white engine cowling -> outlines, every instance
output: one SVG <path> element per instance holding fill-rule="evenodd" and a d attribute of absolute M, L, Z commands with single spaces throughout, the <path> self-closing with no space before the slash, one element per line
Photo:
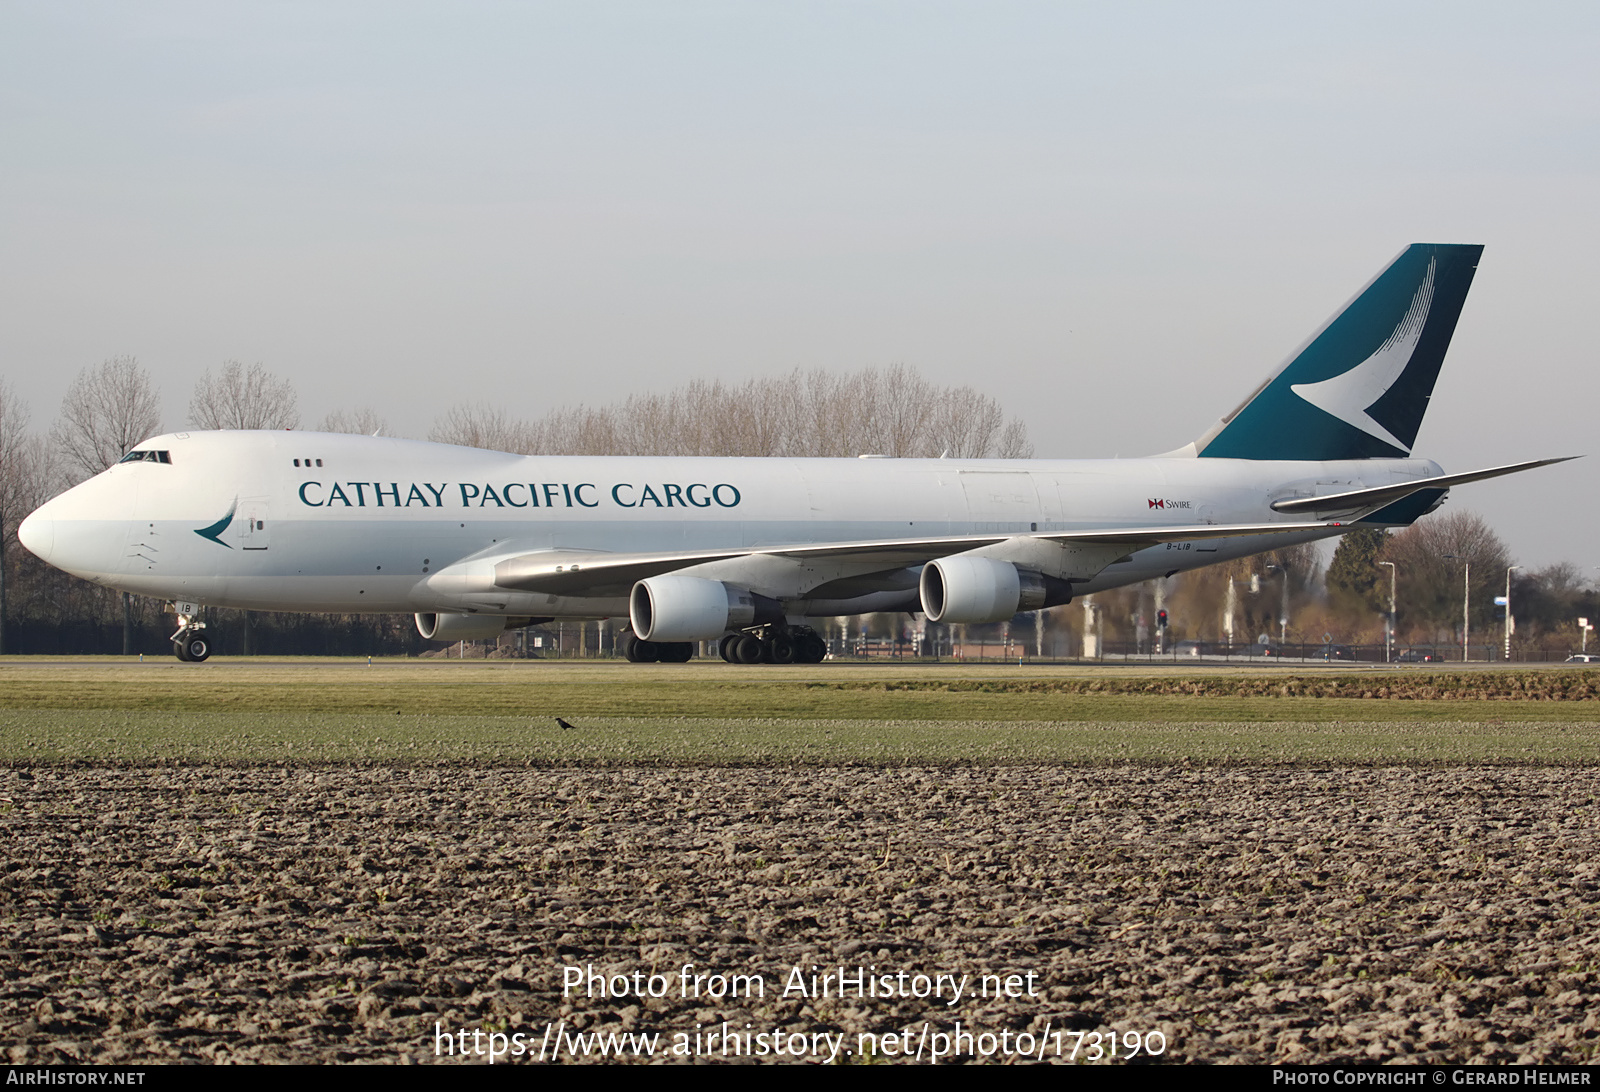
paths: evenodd
<path fill-rule="evenodd" d="M 1050 597 L 1042 574 L 1020 569 L 1012 563 L 976 556 L 957 555 L 932 561 L 923 567 L 919 586 L 922 609 L 930 621 L 957 624 L 978 624 L 1008 620 L 1018 612 L 1039 609 Z"/>
<path fill-rule="evenodd" d="M 729 631 L 782 618 L 781 608 L 775 600 L 713 580 L 675 575 L 664 575 L 637 581 L 630 595 L 630 619 L 633 632 L 639 639 L 660 642 L 679 642 L 711 639 Z"/>
<path fill-rule="evenodd" d="M 477 640 L 493 638 L 510 629 L 520 628 L 533 623 L 535 619 L 520 617 L 509 617 L 496 615 L 439 613 L 416 613 L 415 617 L 416 627 L 425 639 L 452 642 L 462 640 Z"/>

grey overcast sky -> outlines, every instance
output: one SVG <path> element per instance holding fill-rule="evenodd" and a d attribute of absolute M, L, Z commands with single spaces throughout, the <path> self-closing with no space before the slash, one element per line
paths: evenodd
<path fill-rule="evenodd" d="M 1041 457 L 1133 456 L 1171 449 L 1202 433 L 1403 246 L 1413 242 L 1483 242 L 1487 249 L 1416 449 L 1454 471 L 1538 456 L 1594 453 L 1596 265 L 1600 4 L 1555 4 L 745 3 L 72 3 L 0 1 L 0 361 L 44 428 L 76 372 L 115 354 L 135 354 L 161 384 L 167 428 L 182 427 L 195 379 L 228 358 L 261 363 L 296 384 L 306 425 L 336 408 L 376 407 L 400 434 L 421 436 L 452 403 L 492 399 L 525 416 L 686 381 L 908 363 L 938 382 L 976 385 L 1025 420 Z M 1490 518 L 1522 563 L 1600 565 L 1594 456 L 1575 463 L 1456 490 L 1450 502 Z"/>

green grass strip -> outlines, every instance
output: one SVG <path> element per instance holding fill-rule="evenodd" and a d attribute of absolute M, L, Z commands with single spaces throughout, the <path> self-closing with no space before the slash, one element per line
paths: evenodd
<path fill-rule="evenodd" d="M 0 762 L 13 766 L 81 762 L 143 765 L 163 762 L 244 764 L 361 762 L 419 764 L 792 766 L 982 764 L 1323 764 L 1584 764 L 1600 762 L 1600 725 L 1592 723 L 1447 721 L 1059 722 L 782 718 L 575 716 L 576 730 L 562 730 L 547 718 L 353 713 L 321 714 L 267 711 L 215 714 L 110 710 L 0 710 Z"/>

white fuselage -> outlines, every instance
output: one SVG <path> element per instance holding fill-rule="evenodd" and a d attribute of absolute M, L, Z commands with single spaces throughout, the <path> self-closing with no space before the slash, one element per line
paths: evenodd
<path fill-rule="evenodd" d="M 1426 459 L 1299 462 L 1182 458 L 1069 461 L 527 457 L 416 441 L 300 432 L 200 432 L 157 437 L 138 446 L 167 453 L 166 460 L 122 463 L 47 503 L 23 525 L 24 544 L 51 564 L 109 587 L 180 602 L 276 611 L 398 612 L 465 611 L 513 616 L 604 617 L 627 614 L 626 588 L 577 596 L 496 588 L 495 563 L 547 550 L 630 554 L 1000 533 L 1017 534 L 1087 529 L 1296 522 L 1269 509 L 1273 500 L 1376 486 L 1439 474 Z M 781 602 L 792 618 L 915 607 L 917 566 L 754 555 L 681 568 L 680 573 L 737 583 Z M 1166 543 L 1121 557 L 1078 585 L 1081 594 L 1337 533 L 1342 527 L 1293 533 Z"/>

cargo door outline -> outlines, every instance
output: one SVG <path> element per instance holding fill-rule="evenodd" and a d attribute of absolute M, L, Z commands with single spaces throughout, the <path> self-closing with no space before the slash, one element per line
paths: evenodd
<path fill-rule="evenodd" d="M 1037 530 L 1040 510 L 1037 488 L 1032 475 L 1024 470 L 974 470 L 962 469 L 958 473 L 966 505 L 971 533 L 1021 533 Z"/>

